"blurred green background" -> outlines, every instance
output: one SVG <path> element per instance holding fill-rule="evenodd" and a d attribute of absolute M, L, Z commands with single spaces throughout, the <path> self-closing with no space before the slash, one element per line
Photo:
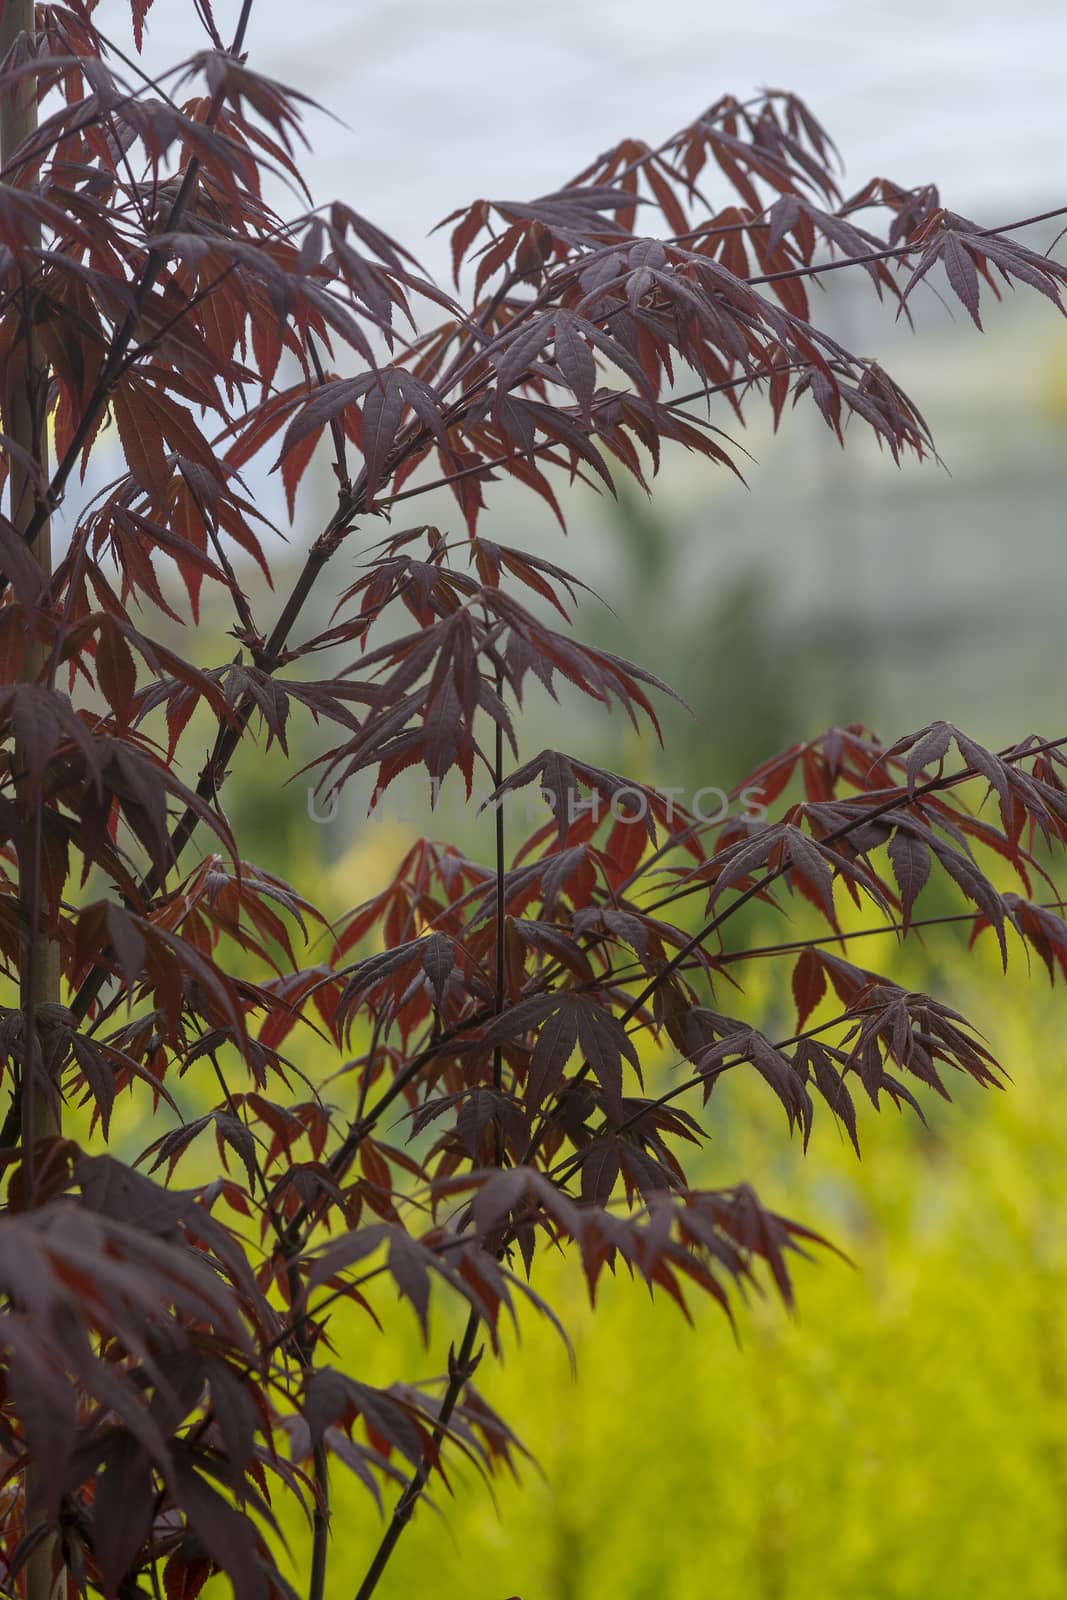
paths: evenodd
<path fill-rule="evenodd" d="M 889 1111 L 860 1117 L 864 1156 L 860 1164 L 824 1116 L 804 1159 L 760 1085 L 737 1080 L 710 1150 L 709 1180 L 752 1179 L 764 1200 L 824 1230 L 854 1257 L 854 1269 L 829 1256 L 798 1271 L 799 1316 L 791 1320 L 771 1298 L 739 1312 L 740 1347 L 714 1307 L 693 1303 L 694 1325 L 626 1279 L 606 1284 L 591 1315 L 575 1267 L 552 1267 L 534 1277 L 572 1333 L 579 1367 L 573 1380 L 557 1335 L 534 1316 L 524 1316 L 521 1345 L 511 1341 L 503 1368 L 477 1379 L 536 1455 L 546 1477 L 525 1468 L 521 1485 L 499 1484 L 497 1509 L 471 1475 L 457 1472 L 455 1503 L 437 1492 L 445 1524 L 424 1508 L 400 1544 L 382 1593 L 468 1600 L 590 1600 L 594 1597 L 759 1600 L 908 1600 L 1061 1596 L 1067 1583 L 1067 1251 L 1064 1183 L 1067 1097 L 1060 1072 L 1056 1007 L 1021 980 L 999 992 L 990 1017 L 1017 1074 L 1009 1094 L 964 1094 L 953 1107 L 932 1108 L 929 1132 Z M 340 1492 L 335 1514 L 350 1567 L 335 1567 L 330 1595 L 348 1596 L 380 1530 L 364 1494 L 335 1476 Z M 363 1350 L 378 1382 L 433 1364 L 404 1316 L 389 1321 L 384 1343 L 366 1326 L 341 1348 Z M 978 1015 L 997 978 L 992 969 L 966 980 L 961 968 L 956 993 Z M 451 1332 L 439 1319 L 433 1335 L 439 1349 Z"/>
<path fill-rule="evenodd" d="M 690 1173 L 711 1184 L 750 1180 L 766 1204 L 825 1233 L 855 1261 L 797 1265 L 798 1316 L 792 1320 L 770 1296 L 738 1311 L 739 1345 L 719 1312 L 693 1301 L 694 1325 L 629 1282 L 604 1282 L 594 1317 L 573 1263 L 543 1263 L 534 1284 L 563 1318 L 577 1351 L 576 1379 L 557 1335 L 529 1309 L 500 1369 L 485 1361 L 477 1381 L 540 1463 L 490 1493 L 464 1467 L 404 1536 L 379 1595 L 423 1600 L 705 1600 L 1042 1600 L 1067 1593 L 1067 1099 L 1063 1055 L 1065 997 L 1015 949 L 1006 979 L 990 946 L 968 955 L 959 932 L 935 930 L 926 947 L 901 955 L 889 940 L 864 941 L 862 961 L 954 1005 L 983 1029 L 1014 1081 L 1003 1094 L 961 1085 L 954 1105 L 924 1100 L 930 1123 L 861 1108 L 862 1162 L 823 1113 L 805 1157 L 763 1084 L 738 1075 L 710 1106 L 711 1141 Z M 668 459 L 654 504 L 625 489 L 617 505 L 577 490 L 567 545 L 538 508 L 502 487 L 491 492 L 486 534 L 572 565 L 609 603 L 582 605 L 580 634 L 660 672 L 686 697 L 695 715 L 665 707 L 665 748 L 577 702 L 534 701 L 523 729 L 523 757 L 550 743 L 659 785 L 729 787 L 762 758 L 837 721 L 862 720 L 889 740 L 943 715 L 986 743 L 1063 731 L 1064 430 L 1067 411 L 1067 344 L 1050 309 L 1008 301 L 984 341 L 935 310 L 914 341 L 836 285 L 829 322 L 857 348 L 875 347 L 926 411 L 948 466 L 895 469 L 862 437 L 843 455 L 815 418 L 799 412 L 773 440 L 754 410 L 747 489 L 676 454 Z M 332 912 L 363 900 L 386 880 L 415 831 L 454 836 L 489 860 L 488 830 L 471 817 L 376 823 L 362 821 L 359 785 L 328 827 L 309 821 L 302 764 L 327 746 L 323 730 L 294 728 L 290 763 L 249 750 L 238 757 L 227 801 L 246 856 L 319 894 Z M 456 1327 L 442 1303 L 425 1351 L 410 1316 L 382 1295 L 383 1337 L 367 1319 L 334 1322 L 340 1362 L 381 1384 L 439 1374 Z M 366 1493 L 334 1468 L 336 1550 L 329 1600 L 350 1600 L 383 1527 Z M 755 976 L 746 1005 L 769 1028 L 789 1021 L 788 964 Z M 224 659 L 226 619 L 209 610 L 197 646 L 199 660 Z M 326 465 L 300 503 L 311 529 L 330 504 Z M 307 1529 L 287 1517 L 297 1577 L 307 1556 Z M 340 557 L 330 594 L 354 578 L 358 543 Z M 447 498 L 410 518 L 457 524 Z M 792 934 L 766 919 L 752 926 L 756 942 Z M 148 1141 L 127 1117 L 124 1154 Z M 184 1085 L 185 1112 L 212 1086 Z M 950 894 L 923 911 L 961 909 Z M 329 620 L 325 601 L 306 632 Z M 344 1079 L 329 1092 L 344 1107 Z"/>
<path fill-rule="evenodd" d="M 961 1086 L 954 1105 L 924 1099 L 930 1125 L 860 1107 L 861 1162 L 823 1113 L 804 1157 L 763 1084 L 740 1075 L 714 1096 L 702 1182 L 751 1181 L 766 1203 L 826 1233 L 854 1260 L 797 1267 L 798 1317 L 769 1299 L 738 1310 L 739 1347 L 721 1314 L 693 1299 L 694 1326 L 626 1281 L 603 1283 L 593 1317 L 573 1265 L 544 1262 L 536 1283 L 563 1318 L 577 1351 L 576 1379 L 556 1334 L 530 1311 L 499 1369 L 484 1363 L 478 1381 L 541 1463 L 490 1494 L 464 1469 L 404 1536 L 379 1597 L 383 1600 L 1042 1600 L 1067 1594 L 1067 1000 L 1015 948 L 1006 980 L 988 947 L 969 957 L 949 930 L 903 960 L 888 940 L 865 941 L 862 960 L 955 1005 L 983 1029 L 1014 1080 L 1003 1094 Z M 888 740 L 943 716 L 992 746 L 1031 732 L 1063 733 L 1067 335 L 1052 309 L 1014 296 L 989 312 L 984 338 L 947 315 L 924 285 L 916 339 L 872 303 L 869 286 L 838 275 L 812 309 L 853 350 L 876 352 L 927 415 L 947 466 L 895 469 L 862 437 L 844 453 L 803 407 L 773 440 L 754 409 L 742 465 L 752 489 L 670 452 L 652 508 L 630 491 L 616 505 L 576 491 L 567 546 L 539 505 L 494 485 L 484 532 L 573 566 L 614 608 L 582 607 L 580 632 L 667 677 L 696 713 L 664 708 L 664 750 L 571 698 L 564 713 L 533 699 L 522 755 L 554 743 L 654 784 L 728 787 L 761 758 L 834 722 L 863 720 Z M 946 0 L 940 7 L 749 4 L 728 19 L 694 0 L 645 5 L 552 0 L 533 27 L 526 8 L 407 0 L 354 8 L 307 0 L 297 29 L 283 0 L 259 0 L 253 63 L 318 94 L 349 119 L 339 132 L 315 119 L 318 200 L 337 193 L 400 236 L 443 275 L 446 236 L 423 231 L 473 194 L 546 192 L 622 133 L 658 138 L 719 93 L 770 80 L 807 94 L 850 160 L 848 191 L 880 170 L 904 183 L 942 181 L 947 202 L 991 224 L 1062 203 L 1063 9 L 1035 0 L 1011 8 Z M 293 729 L 291 761 L 241 750 L 225 798 L 246 855 L 341 910 L 376 890 L 420 826 L 489 856 L 487 832 L 471 818 L 376 824 L 360 819 L 371 785 L 355 786 L 329 827 L 310 822 L 300 765 L 326 747 L 321 729 Z M 367 1320 L 334 1323 L 341 1359 L 362 1378 L 382 1383 L 440 1373 L 455 1324 L 440 1304 L 427 1352 L 408 1314 L 381 1296 L 384 1336 Z M 371 1501 L 337 1471 L 331 1600 L 351 1600 L 382 1528 Z M 158 64 L 188 53 L 187 7 L 156 5 L 148 31 Z M 293 562 L 328 515 L 335 487 L 325 461 L 302 495 Z M 161 1131 L 138 1096 L 116 1116 L 116 1141 L 129 1157 Z M 788 966 L 761 973 L 748 1002 L 771 1023 L 788 1015 Z M 226 614 L 207 610 L 195 658 L 213 665 L 233 651 Z M 194 1072 L 174 1087 L 187 1116 L 217 1096 Z M 414 503 L 410 520 L 458 525 L 449 499 Z M 307 1530 L 287 1515 L 295 1579 L 306 1573 Z M 356 541 L 328 574 L 332 597 L 355 577 Z M 212 1151 L 197 1149 L 175 1181 L 211 1176 Z M 277 478 L 254 485 L 264 511 L 283 511 Z M 279 602 L 256 591 L 257 615 L 271 621 Z M 325 1073 L 337 1064 L 309 1053 L 302 1064 Z M 1045 249 L 1053 234 L 1029 229 L 1025 242 Z M 188 779 L 203 755 L 193 730 Z M 305 630 L 328 624 L 328 598 Z M 345 1107 L 348 1079 L 328 1091 Z"/>

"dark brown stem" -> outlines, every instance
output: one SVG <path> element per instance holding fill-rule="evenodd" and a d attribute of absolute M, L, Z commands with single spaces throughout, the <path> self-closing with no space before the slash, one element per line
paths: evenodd
<path fill-rule="evenodd" d="M 912 243 L 878 250 L 855 256 L 846 256 L 827 262 L 750 277 L 744 281 L 750 286 L 796 278 L 817 276 L 851 266 L 865 265 L 917 253 L 919 247 Z M 978 230 L 971 237 L 994 237 L 1066 215 L 1067 207 L 1059 207 L 1006 224 Z"/>
<path fill-rule="evenodd" d="M 683 944 L 656 975 L 646 983 L 619 1017 L 623 1026 L 637 1015 L 666 980 L 679 970 L 703 943 L 746 904 L 761 894 L 787 872 L 793 863 L 786 850 L 778 866 L 770 869 L 719 912 L 707 919 L 693 936 Z M 819 843 L 830 844 L 928 794 L 942 791 L 979 776 L 973 768 L 966 767 L 959 772 L 931 779 L 911 790 L 895 791 L 892 797 L 823 835 Z M 558 1101 L 544 1113 L 528 1145 L 522 1164 L 529 1164 L 539 1148 L 558 1109 Z M 1067 743 L 1066 737 L 1020 751 L 1014 746 L 1000 753 L 1000 759 L 1007 761 L 1021 760 Z M 568 1087 L 587 1078 L 592 1068 L 584 1061 Z"/>
<path fill-rule="evenodd" d="M 18 862 L 18 889 L 23 928 L 21 971 L 22 1047 L 21 1080 L 17 1088 L 23 1167 L 24 1205 L 33 1206 L 36 1143 L 59 1134 L 58 1098 L 45 1078 L 54 1063 L 41 1008 L 60 1002 L 60 946 L 44 929 L 41 884 L 43 815 L 39 797 L 17 776 L 25 824 Z M 32 288 L 23 280 L 21 334 L 25 356 L 25 381 L 14 385 L 10 413 L 3 422 L 18 450 L 12 452 L 9 470 L 9 510 L 11 524 L 25 538 L 47 581 L 52 565 L 48 500 L 41 500 L 41 486 L 48 478 L 46 402 L 48 370 L 34 332 Z M 0 99 L 0 162 L 34 134 L 38 122 L 35 78 L 28 76 L 15 83 Z M 26 1563 L 25 1600 L 50 1600 L 57 1541 L 50 1534 L 36 1544 Z M 34 0 L 5 0 L 0 21 L 0 58 L 5 58 L 21 35 L 35 35 Z M 30 635 L 19 677 L 25 683 L 34 683 L 48 662 L 48 651 L 37 638 L 32 617 L 27 619 Z M 31 1465 L 23 1480 L 24 1508 L 37 1499 L 38 1466 Z M 15 742 L 15 774 L 24 773 L 28 765 L 21 741 Z M 27 246 L 40 248 L 40 225 L 26 222 Z M 22 465 L 24 459 L 32 462 L 35 472 Z"/>
<path fill-rule="evenodd" d="M 381 496 L 376 503 L 384 509 L 408 499 L 468 478 L 486 474 L 510 462 L 546 455 L 559 446 L 556 440 L 545 440 L 529 449 L 512 451 L 420 484 L 391 496 Z M 696 390 L 663 403 L 663 409 L 680 411 L 684 406 L 699 400 L 706 400 L 711 395 L 767 381 L 777 372 L 796 369 L 798 362 L 776 363 L 772 368 L 755 376 L 747 373 L 720 383 Z M 616 397 L 610 394 L 603 401 L 593 401 L 593 414 Z"/>
<path fill-rule="evenodd" d="M 356 1600 L 369 1600 L 375 1589 L 428 1481 L 432 1459 L 441 1446 L 449 1421 L 469 1375 L 479 1321 L 479 1315 L 472 1309 L 469 1315 L 458 1355 L 450 1362 L 450 1377 L 433 1436 L 434 1450 L 426 1452 L 397 1502 L 392 1518 L 356 1595 Z M 494 822 L 496 895 L 496 950 L 495 1015 L 499 1016 L 505 1009 L 506 995 L 505 883 L 506 879 L 504 807 L 501 800 L 496 806 Z M 499 791 L 504 781 L 503 725 L 497 722 L 494 757 L 494 788 Z M 503 1166 L 505 1158 L 503 1130 L 498 1111 L 494 1135 L 494 1165 Z M 493 1057 L 493 1089 L 499 1094 L 502 1088 L 503 1072 L 503 1048 L 497 1044 Z M 498 695 L 503 683 L 502 667 L 497 670 Z"/>
<path fill-rule="evenodd" d="M 308 1588 L 308 1600 L 323 1600 L 328 1556 L 330 1524 L 328 1460 L 326 1442 L 320 1439 L 313 1451 L 313 1477 L 315 1494 L 312 1512 L 312 1554 Z M 293 1323 L 292 1338 L 301 1365 L 308 1374 L 313 1370 L 314 1360 L 311 1331 L 307 1319 L 299 1319 Z M 298 1302 L 301 1289 L 299 1272 L 294 1263 L 288 1271 L 290 1302 L 294 1307 Z"/>
<path fill-rule="evenodd" d="M 347 459 L 347 445 L 343 427 L 338 415 L 331 415 L 329 426 L 334 454 L 334 465 L 342 496 L 350 491 L 350 478 Z M 325 374 L 314 337 L 309 330 L 307 337 L 307 347 L 320 387 L 326 383 Z"/>
<path fill-rule="evenodd" d="M 25 943 L 21 964 L 23 1019 L 22 1139 L 27 1168 L 28 1202 L 32 1203 L 33 1143 L 58 1131 L 53 1100 L 42 1083 L 35 1083 L 37 1007 L 59 999 L 58 947 L 41 931 L 40 876 L 42 839 L 40 806 L 35 795 L 26 795 L 25 814 L 30 820 L 20 857 L 19 884 Z M 32 293 L 24 282 L 21 327 L 22 346 L 25 353 L 25 377 L 12 396 L 12 416 L 4 424 L 24 458 L 34 462 L 36 476 L 23 465 L 18 452 L 12 452 L 9 481 L 9 521 L 26 538 L 46 580 L 50 577 L 52 564 L 49 517 L 40 497 L 41 485 L 48 480 L 48 454 L 45 403 L 48 374 L 33 327 Z M 4 96 L 0 108 L 0 160 L 6 160 L 34 131 L 37 125 L 36 83 L 33 77 L 25 77 Z M 33 0 L 7 0 L 0 22 L 0 57 L 5 57 L 21 34 L 34 35 Z M 30 636 L 20 674 L 23 682 L 34 683 L 48 662 L 48 652 L 36 638 L 29 618 Z M 16 744 L 15 774 L 26 771 L 25 751 Z M 36 226 L 30 245 L 40 246 L 40 227 Z"/>
<path fill-rule="evenodd" d="M 504 804 L 502 799 L 497 802 L 495 810 L 495 899 L 496 925 L 496 987 L 495 992 L 496 1014 L 501 1015 L 505 1009 L 506 993 L 506 895 L 505 828 Z M 497 721 L 495 733 L 494 770 L 494 789 L 499 793 L 504 782 L 503 759 L 504 730 L 501 723 Z M 503 1047 L 497 1043 L 493 1055 L 493 1078 L 494 1089 L 499 1096 L 502 1089 L 503 1069 Z M 495 1127 L 495 1164 L 499 1167 L 504 1164 L 504 1144 L 502 1123 L 498 1112 Z M 497 678 L 497 696 L 501 698 L 503 687 L 503 670 L 498 667 Z"/>
<path fill-rule="evenodd" d="M 356 1593 L 355 1600 L 370 1600 L 424 1489 L 430 1474 L 430 1452 L 426 1453 L 400 1496 L 387 1529 Z M 433 1435 L 434 1451 L 439 1449 L 465 1382 L 469 1378 L 479 1319 L 473 1309 L 469 1315 L 460 1348 L 452 1363 L 452 1371 Z"/>
<path fill-rule="evenodd" d="M 321 570 L 340 543 L 347 520 L 347 503 L 337 513 L 324 533 L 315 543 L 280 616 L 259 657 L 262 670 L 273 671 L 279 663 L 286 639 Z M 196 791 L 199 798 L 209 802 L 214 800 L 254 708 L 253 700 L 247 696 L 236 708 L 233 722 L 220 727 L 211 753 L 202 770 Z M 83 1019 L 110 976 L 107 966 L 97 965 L 88 974 L 71 1003 L 71 1010 L 79 1022 Z M 191 807 L 185 810 L 171 836 L 170 855 L 172 863 L 176 863 L 192 838 L 199 818 Z M 163 885 L 160 875 L 153 867 L 139 884 L 139 895 L 146 900 L 159 892 Z"/>
<path fill-rule="evenodd" d="M 665 1107 L 694 1088 L 711 1084 L 727 1071 L 751 1059 L 751 1053 L 739 1050 L 732 1060 L 723 1062 L 676 1085 L 653 1100 L 642 1105 L 615 1127 L 601 1129 L 600 1132 L 621 1135 L 658 1109 Z M 774 1042 L 773 1049 L 781 1051 L 836 1028 L 856 1017 L 847 1011 L 831 1019 L 801 1032 Z M 553 1182 L 564 1183 L 584 1165 L 594 1147 L 590 1144 L 566 1158 L 548 1173 Z"/>
<path fill-rule="evenodd" d="M 230 52 L 233 56 L 238 57 L 242 54 L 254 0 L 243 0 L 237 28 L 234 37 Z"/>
<path fill-rule="evenodd" d="M 329 1535 L 329 1495 L 327 1453 L 325 1444 L 320 1440 L 313 1453 L 313 1467 L 315 1502 L 312 1513 L 312 1557 L 308 1600 L 323 1600 Z M 271 1200 L 268 1183 L 253 1140 L 252 1163 L 265 1208 L 278 1243 L 282 1245 L 285 1235 L 285 1227 Z M 291 1342 L 301 1366 L 307 1374 L 313 1370 L 314 1361 L 312 1337 L 307 1318 L 294 1321 L 291 1330 Z M 239 1121 L 237 1105 L 214 1052 L 210 1056 L 216 1078 L 221 1088 L 231 1115 Z M 289 1268 L 287 1276 L 291 1306 L 298 1303 L 301 1285 L 297 1267 L 293 1264 Z"/>

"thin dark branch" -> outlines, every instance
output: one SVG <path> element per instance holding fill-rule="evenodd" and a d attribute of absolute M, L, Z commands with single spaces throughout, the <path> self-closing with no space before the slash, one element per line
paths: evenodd
<path fill-rule="evenodd" d="M 355 1596 L 355 1600 L 370 1600 L 425 1487 L 431 1470 L 429 1456 L 427 1452 L 413 1474 L 398 1501 L 389 1524 Z M 477 1313 L 472 1310 L 469 1314 L 459 1351 L 450 1361 L 450 1377 L 433 1434 L 434 1452 L 439 1450 L 447 1431 L 447 1427 L 464 1386 L 470 1375 L 479 1321 Z"/>
<path fill-rule="evenodd" d="M 700 928 L 641 989 L 619 1017 L 624 1025 L 636 1016 L 664 983 L 716 932 L 745 905 L 760 895 L 790 869 L 793 860 L 786 849 L 780 863 L 738 894 L 728 906 L 705 921 Z M 833 843 L 928 794 L 943 791 L 980 776 L 975 769 L 966 766 L 962 771 L 934 778 L 909 790 L 900 790 L 880 805 L 865 810 L 858 816 L 823 835 L 819 842 L 823 845 Z M 1000 759 L 1009 762 L 1026 759 L 1047 750 L 1063 747 L 1067 742 L 1065 737 L 1020 751 L 1015 745 L 999 753 Z M 558 1103 L 545 1112 L 530 1141 L 522 1164 L 530 1163 L 540 1146 L 558 1109 Z M 571 1083 L 581 1082 L 592 1071 L 589 1062 L 583 1062 Z"/>

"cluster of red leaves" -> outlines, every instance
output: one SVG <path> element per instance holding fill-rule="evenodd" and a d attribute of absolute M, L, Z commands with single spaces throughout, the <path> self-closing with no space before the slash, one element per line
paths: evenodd
<path fill-rule="evenodd" d="M 1023 283 L 1060 305 L 1061 265 L 942 209 L 936 192 L 876 180 L 848 199 L 838 190 L 828 136 L 794 96 L 724 97 L 660 148 L 625 139 L 560 191 L 529 203 L 478 201 L 449 218 L 456 283 L 474 265 L 470 301 L 431 284 L 409 253 L 341 202 L 283 222 L 262 199 L 264 170 L 302 181 L 294 154 L 303 97 L 252 71 L 220 38 L 207 0 L 196 5 L 212 46 L 160 83 L 123 78 L 87 0 L 43 5 L 0 69 L 0 95 L 36 86 L 42 120 L 0 173 L 0 459 L 29 478 L 34 504 L 1 518 L 0 955 L 14 1001 L 0 1012 L 6 1212 L 0 1218 L 0 1580 L 9 1589 L 42 1541 L 66 1568 L 69 1592 L 131 1597 L 140 1574 L 161 1569 L 168 1597 L 189 1600 L 220 1570 L 243 1599 L 288 1593 L 272 1553 L 272 1486 L 311 1507 L 320 1586 L 328 1455 L 380 1497 L 383 1480 L 403 1484 L 398 1520 L 455 1453 L 484 1471 L 512 1463 L 518 1444 L 471 1383 L 481 1332 L 497 1350 L 501 1315 L 530 1298 L 539 1246 L 572 1249 L 590 1287 L 620 1265 L 685 1306 L 685 1283 L 724 1306 L 761 1260 L 788 1303 L 788 1255 L 816 1237 L 764 1209 L 748 1186 L 712 1193 L 690 1186 L 682 1156 L 704 1136 L 697 1110 L 728 1069 L 753 1068 L 806 1140 L 820 1100 L 859 1146 L 854 1091 L 914 1106 L 952 1072 L 996 1083 L 996 1062 L 956 1012 L 834 952 L 844 896 L 905 936 L 935 866 L 961 891 L 975 936 L 990 927 L 1007 957 L 1009 931 L 1067 977 L 1067 925 L 1040 899 L 1052 848 L 1067 840 L 1067 763 L 1057 742 L 1032 738 L 996 755 L 943 723 L 888 747 L 857 726 L 799 745 L 740 780 L 769 810 L 707 825 L 643 786 L 554 749 L 523 760 L 515 714 L 528 684 L 580 693 L 656 728 L 657 679 L 568 631 L 578 585 L 551 562 L 485 537 L 483 488 L 508 475 L 562 513 L 558 488 L 579 479 L 611 492 L 620 469 L 646 487 L 669 440 L 737 471 L 712 407 L 811 400 L 842 443 L 847 421 L 869 428 L 894 457 L 933 449 L 922 415 L 875 361 L 852 354 L 810 320 L 807 279 L 853 262 L 902 310 L 936 264 L 977 323 L 979 280 Z M 309 898 L 242 858 L 219 799 L 230 768 L 259 736 L 285 749 L 290 718 L 306 712 L 335 731 L 321 780 L 332 793 L 369 767 L 381 792 L 405 769 L 485 780 L 503 814 L 514 791 L 540 789 L 555 815 L 519 840 L 508 821 L 491 864 L 424 839 L 411 846 L 386 888 L 332 926 Z M 371 1388 L 331 1344 L 329 1306 L 341 1299 L 367 1310 L 389 1279 L 427 1332 L 434 1287 L 466 1303 L 469 1332 L 438 1383 Z M 331 449 L 339 499 L 270 627 L 261 627 L 239 577 L 249 558 L 270 577 L 252 471 L 280 471 L 290 511 L 320 442 Z M 129 1090 L 174 1114 L 133 1166 L 27 1133 L 33 1091 L 90 1107 L 105 1138 L 117 1096 Z M 326 630 L 300 638 L 301 615 L 322 571 L 362 522 L 442 481 L 455 494 L 458 532 L 416 526 L 369 545 Z M 231 661 L 193 663 L 146 631 L 145 616 L 181 617 L 177 577 L 195 623 L 205 582 L 228 596 L 240 649 Z M 113 421 L 122 473 L 82 509 L 54 573 L 36 560 L 34 540 Z M 737 910 L 782 891 L 810 905 L 828 935 L 750 951 L 730 935 Z M 773 1040 L 746 1014 L 733 968 L 755 957 L 788 963 L 797 1032 Z M 67 1004 L 15 1002 L 18 974 L 43 938 L 58 956 Z M 207 1188 L 169 1186 L 201 1134 L 214 1134 L 222 1172 Z M 340 1104 L 329 1103 L 294 1054 L 309 1030 L 334 1060 Z M 194 711 L 213 722 L 212 749 L 189 783 L 180 776 Z M 54 467 L 18 433 L 26 409 L 55 441 Z M 667 1050 L 687 1069 L 662 1089 L 641 1068 Z M 185 1120 L 176 1087 L 189 1074 L 213 1106 Z M 328 646 L 352 658 L 324 680 L 304 670 Z M 381 1138 L 387 1111 L 410 1124 L 401 1144 Z M 184 860 L 204 829 L 217 853 Z M 150 4 L 134 0 L 137 48 Z M 729 984 L 740 1016 L 717 1009 Z"/>

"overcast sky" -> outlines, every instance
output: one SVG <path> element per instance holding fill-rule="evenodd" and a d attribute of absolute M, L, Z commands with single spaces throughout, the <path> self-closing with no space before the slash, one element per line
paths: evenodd
<path fill-rule="evenodd" d="M 663 139 L 727 90 L 743 97 L 762 86 L 793 89 L 807 99 L 845 153 L 850 188 L 879 173 L 908 185 L 936 180 L 949 207 L 991 223 L 1067 198 L 1067 7 L 1053 0 L 891 0 L 843 4 L 836 0 L 747 0 L 729 7 L 704 0 L 338 0 L 256 0 L 247 42 L 252 66 L 314 96 L 348 125 L 311 113 L 307 127 L 316 149 L 305 165 L 316 201 L 340 197 L 412 246 L 427 266 L 444 271 L 444 235 L 426 241 L 427 230 L 451 209 L 476 197 L 524 199 L 553 190 L 622 135 Z M 154 0 L 146 57 L 158 69 L 201 47 L 202 37 L 190 0 Z M 102 0 L 95 18 L 125 44 L 129 37 L 128 0 Z M 231 35 L 237 0 L 212 0 L 222 34 Z"/>

